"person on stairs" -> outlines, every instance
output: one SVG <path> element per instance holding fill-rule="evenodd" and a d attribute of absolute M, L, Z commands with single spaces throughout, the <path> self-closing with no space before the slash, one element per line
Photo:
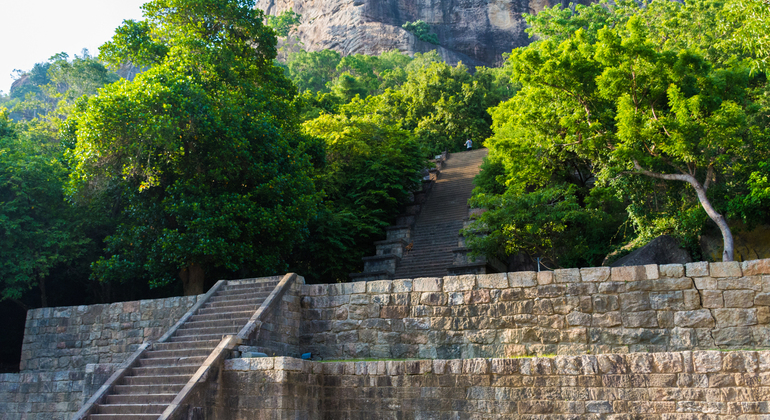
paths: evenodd
<path fill-rule="evenodd" d="M 463 144 L 467 147 L 467 151 L 473 150 L 472 149 L 472 141 L 470 138 Z"/>

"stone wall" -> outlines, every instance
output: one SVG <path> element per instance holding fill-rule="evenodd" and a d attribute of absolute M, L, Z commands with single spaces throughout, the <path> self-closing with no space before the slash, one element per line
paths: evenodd
<path fill-rule="evenodd" d="M 254 344 L 260 351 L 272 356 L 277 355 L 299 357 L 301 352 L 299 347 L 300 313 L 300 291 L 305 279 L 299 276 L 282 298 L 280 304 L 276 305 L 266 319 L 261 325 Z"/>
<path fill-rule="evenodd" d="M 129 355 L 144 341 L 158 338 L 172 326 L 192 307 L 199 297 L 195 296 L 137 301 L 95 305 L 36 309 L 28 311 L 20 367 L 21 372 L 36 371 L 60 371 L 78 369 L 84 369 L 87 364 L 121 363 Z"/>
<path fill-rule="evenodd" d="M 237 359 L 226 360 L 221 391 L 228 396 L 215 418 L 219 420 L 298 418 L 309 419 L 531 419 L 539 418 L 624 419 L 720 419 L 752 420 L 766 419 L 770 413 L 770 351 L 753 352 L 687 351 L 683 352 L 563 356 L 548 358 L 390 361 L 320 363 L 287 358 Z"/>
<path fill-rule="evenodd" d="M 525 272 L 304 286 L 302 290 L 302 316 L 300 348 L 322 358 L 418 358 L 441 359 L 554 354 L 591 354 L 725 348 L 770 348 L 770 259 L 737 263 L 701 263 L 554 270 L 550 272 Z"/>
<path fill-rule="evenodd" d="M 69 420 L 88 398 L 102 386 L 114 371 L 115 365 L 110 364 L 106 365 L 90 364 L 83 369 L 25 373 L 0 374 L 0 420 Z"/>

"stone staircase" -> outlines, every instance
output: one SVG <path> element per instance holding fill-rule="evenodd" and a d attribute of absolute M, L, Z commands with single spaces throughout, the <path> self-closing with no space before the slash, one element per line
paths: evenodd
<path fill-rule="evenodd" d="M 411 232 L 411 249 L 405 252 L 395 272 L 394 278 L 438 277 L 447 275 L 448 268 L 452 266 L 454 257 L 452 250 L 458 247 L 459 232 L 468 216 L 467 202 L 473 190 L 473 178 L 478 174 L 480 165 L 487 154 L 487 149 L 479 149 L 474 151 L 453 153 L 447 161 Z"/>
<path fill-rule="evenodd" d="M 473 190 L 473 179 L 478 174 L 480 165 L 487 154 L 487 149 L 480 149 L 468 152 L 454 153 L 447 158 L 445 154 L 436 160 L 437 167 L 431 176 L 433 183 L 418 215 L 409 218 L 399 217 L 400 224 L 386 228 L 387 239 L 375 243 L 377 250 L 375 256 L 364 257 L 364 272 L 351 274 L 352 281 L 369 281 L 387 279 L 427 277 L 439 277 L 460 272 L 486 273 L 487 261 L 481 261 L 468 263 L 467 253 L 469 252 L 459 234 L 469 216 L 467 202 Z"/>
<path fill-rule="evenodd" d="M 270 280 L 258 279 L 228 282 L 214 294 L 164 342 L 153 343 L 149 349 L 143 352 L 139 359 L 119 381 L 112 386 L 103 403 L 94 406 L 87 418 L 93 420 L 157 420 L 174 400 L 226 335 L 236 335 L 244 327 L 277 285 L 281 278 L 270 278 Z"/>

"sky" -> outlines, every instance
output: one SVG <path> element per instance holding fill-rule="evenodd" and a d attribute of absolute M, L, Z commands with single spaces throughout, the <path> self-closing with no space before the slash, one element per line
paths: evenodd
<path fill-rule="evenodd" d="M 99 46 L 110 39 L 124 19 L 142 19 L 140 6 L 149 0 L 0 0 L 0 38 L 2 42 L 0 49 L 0 90 L 8 95 L 13 79 L 11 75 L 14 69 L 29 70 L 38 62 L 45 62 L 50 57 L 60 52 L 66 52 L 70 57 L 81 54 L 82 48 L 87 48 L 92 55 L 97 55 Z"/>

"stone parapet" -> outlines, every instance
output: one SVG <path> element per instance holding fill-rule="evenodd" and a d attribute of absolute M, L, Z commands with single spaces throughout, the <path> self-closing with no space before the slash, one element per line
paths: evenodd
<path fill-rule="evenodd" d="M 770 348 L 770 259 L 738 263 L 702 263 L 569 269 L 546 272 L 520 272 L 367 282 L 358 287 L 341 284 L 303 286 L 300 348 L 324 358 L 401 357 L 438 358 L 504 357 L 525 355 L 627 352 L 652 352 L 701 349 Z"/>
<path fill-rule="evenodd" d="M 216 407 L 225 419 L 263 419 L 282 418 L 327 419 L 365 418 L 369 419 L 424 418 L 446 419 L 619 418 L 671 419 L 718 418 L 742 420 L 765 419 L 770 413 L 770 351 L 687 351 L 683 352 L 619 354 L 492 359 L 337 362 L 324 363 L 285 358 L 237 359 L 226 360 L 221 388 L 227 402 Z"/>

